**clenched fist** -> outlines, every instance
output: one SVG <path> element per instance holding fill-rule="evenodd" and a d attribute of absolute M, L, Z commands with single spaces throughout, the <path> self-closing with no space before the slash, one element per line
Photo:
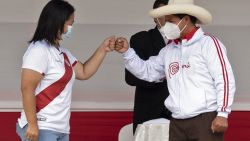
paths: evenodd
<path fill-rule="evenodd" d="M 126 39 L 127 38 L 120 37 L 116 39 L 115 44 L 115 48 L 114 48 L 117 52 L 122 53 L 126 52 L 127 51 L 129 47 L 128 42 Z"/>
<path fill-rule="evenodd" d="M 225 132 L 228 127 L 228 122 L 227 118 L 221 117 L 217 116 L 219 117 L 216 117 L 213 121 L 211 126 L 211 130 L 214 132 L 220 133 L 221 132 Z"/>
<path fill-rule="evenodd" d="M 115 47 L 115 36 L 110 36 L 112 37 L 109 37 L 103 41 L 102 45 L 101 43 L 101 48 L 102 48 L 107 52 L 113 51 Z"/>

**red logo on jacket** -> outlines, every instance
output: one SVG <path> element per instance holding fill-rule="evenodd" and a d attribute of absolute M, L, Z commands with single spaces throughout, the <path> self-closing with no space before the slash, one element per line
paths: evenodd
<path fill-rule="evenodd" d="M 169 73 L 169 77 L 171 78 L 171 76 L 176 74 L 179 70 L 179 63 L 178 62 L 174 62 L 170 64 L 169 67 L 169 71 L 168 69 Z"/>

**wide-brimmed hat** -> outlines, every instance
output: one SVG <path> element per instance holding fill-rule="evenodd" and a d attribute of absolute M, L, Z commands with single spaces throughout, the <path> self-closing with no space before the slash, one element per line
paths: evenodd
<path fill-rule="evenodd" d="M 195 17 L 198 19 L 198 23 L 201 24 L 207 24 L 212 22 L 212 16 L 210 13 L 210 12 L 203 8 L 194 4 L 194 0 L 169 0 L 169 1 L 168 5 L 163 6 L 156 9 L 152 9 L 149 13 L 150 16 L 154 18 L 158 18 L 166 15 L 179 14 L 187 14 Z"/>

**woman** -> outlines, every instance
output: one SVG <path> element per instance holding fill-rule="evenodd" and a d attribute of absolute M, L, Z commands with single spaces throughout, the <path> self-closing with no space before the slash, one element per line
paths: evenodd
<path fill-rule="evenodd" d="M 17 133 L 23 141 L 27 140 L 32 141 L 69 141 L 69 126 L 70 110 L 72 87 L 75 78 L 79 80 L 85 80 L 91 77 L 96 72 L 103 60 L 107 52 L 111 51 L 110 47 L 114 49 L 115 37 L 110 37 L 106 39 L 89 59 L 84 64 L 77 60 L 67 49 L 60 46 L 60 41 L 66 38 L 69 38 L 72 31 L 72 27 L 74 20 L 74 7 L 67 2 L 62 0 L 51 0 L 43 9 L 39 19 L 37 28 L 28 48 L 23 58 L 21 81 L 21 87 L 24 109 L 22 112 L 17 124 Z"/>

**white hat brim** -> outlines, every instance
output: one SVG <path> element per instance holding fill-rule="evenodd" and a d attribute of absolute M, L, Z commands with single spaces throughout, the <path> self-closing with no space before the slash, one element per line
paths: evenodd
<path fill-rule="evenodd" d="M 169 5 L 163 6 L 156 9 L 151 10 L 149 13 L 150 16 L 154 18 L 158 18 L 166 15 L 179 14 L 187 14 L 196 17 L 198 19 L 198 23 L 201 24 L 207 24 L 212 22 L 212 15 L 205 9 L 201 7 L 195 5 L 189 4 L 171 4 Z"/>

